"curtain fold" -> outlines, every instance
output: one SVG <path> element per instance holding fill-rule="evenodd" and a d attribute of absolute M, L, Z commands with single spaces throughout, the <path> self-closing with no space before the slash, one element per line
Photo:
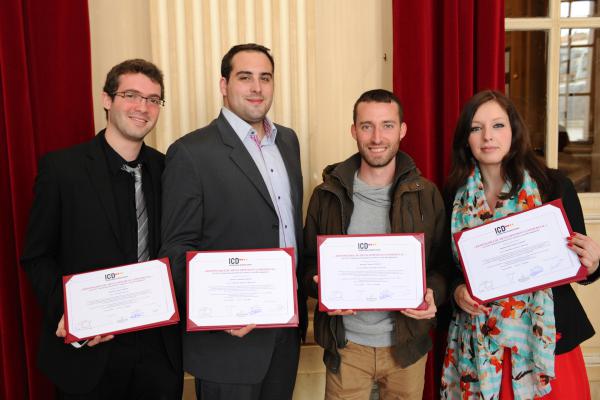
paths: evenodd
<path fill-rule="evenodd" d="M 400 147 L 413 157 L 422 174 L 432 180 L 441 188 L 449 171 L 454 128 L 463 104 L 475 93 L 484 89 L 504 90 L 504 1 L 450 0 L 439 1 L 433 0 L 393 0 L 393 89 L 403 103 L 408 131 Z M 439 399 L 440 372 L 445 349 L 450 306 L 438 310 L 438 329 L 431 334 L 434 346 L 428 358 L 423 399 Z"/>
<path fill-rule="evenodd" d="M 462 105 L 476 92 L 488 88 L 504 91 L 504 1 L 448 0 L 441 2 L 430 0 L 415 1 L 407 0 L 393 0 L 393 81 L 394 91 L 403 103 L 408 132 L 402 143 L 402 149 L 411 155 L 424 175 L 439 185 L 443 183 L 450 166 L 451 144 L 454 127 Z"/>
<path fill-rule="evenodd" d="M 30 0 L 3 0 L 0 9 L 0 186 L 0 231 L 0 356 L 1 362 L 0 399 L 52 399 L 54 391 L 52 384 L 37 371 L 36 362 L 41 315 L 39 306 L 33 296 L 28 281 L 19 264 L 32 196 L 32 189 L 39 156 L 49 151 L 86 140 L 94 135 L 91 84 L 91 68 L 87 1 L 56 0 L 49 2 Z"/>

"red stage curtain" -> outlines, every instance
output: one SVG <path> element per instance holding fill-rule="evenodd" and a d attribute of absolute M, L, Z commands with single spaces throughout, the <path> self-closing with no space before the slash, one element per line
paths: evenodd
<path fill-rule="evenodd" d="M 54 387 L 37 371 L 36 362 L 41 314 L 26 277 L 19 264 L 32 196 L 32 189 L 39 156 L 53 149 L 64 147 L 92 137 L 94 133 L 91 82 L 90 40 L 87 1 L 61 0 L 45 1 L 37 0 L 2 0 L 0 11 L 0 219 L 1 238 L 0 243 L 0 399 L 53 399 Z"/>
<path fill-rule="evenodd" d="M 402 143 L 402 149 L 411 155 L 424 175 L 439 185 L 443 183 L 450 167 L 451 145 L 454 127 L 462 105 L 476 92 L 489 88 L 504 91 L 504 1 L 460 0 L 419 0 L 393 0 L 393 77 L 394 91 L 403 103 L 408 132 Z"/>
<path fill-rule="evenodd" d="M 393 0 L 393 39 L 394 43 L 393 64 L 393 75 L 394 91 L 403 103 L 408 131 L 401 145 L 402 149 L 411 155 L 425 176 L 442 187 L 450 167 L 453 131 L 462 106 L 476 92 L 489 88 L 504 91 L 504 1 L 464 0 Z M 446 341 L 447 329 L 442 321 L 437 332 L 432 332 L 435 346 L 428 359 L 424 399 L 438 399 L 441 367 Z M 441 315 L 441 321 L 447 320 L 449 315 Z M 449 310 L 440 310 L 441 314 L 448 314 Z"/>

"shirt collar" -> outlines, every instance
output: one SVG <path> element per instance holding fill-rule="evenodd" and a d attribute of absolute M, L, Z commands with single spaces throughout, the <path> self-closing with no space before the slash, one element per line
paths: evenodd
<path fill-rule="evenodd" d="M 101 139 L 106 157 L 109 170 L 112 174 L 117 174 L 122 172 L 122 167 L 125 163 L 133 168 L 139 164 L 144 164 L 145 144 L 143 143 L 137 158 L 134 161 L 128 162 L 115 151 L 108 143 L 104 135 L 102 135 Z"/>
<path fill-rule="evenodd" d="M 226 107 L 222 107 L 221 112 L 242 142 L 251 135 L 256 134 L 255 129 L 245 121 Z M 277 129 L 274 123 L 266 116 L 263 121 L 264 126 L 265 136 L 263 139 L 263 144 L 274 144 L 277 133 Z"/>

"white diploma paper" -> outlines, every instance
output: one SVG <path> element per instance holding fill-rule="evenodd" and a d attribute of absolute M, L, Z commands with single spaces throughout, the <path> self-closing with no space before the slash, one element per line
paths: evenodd
<path fill-rule="evenodd" d="M 150 261 L 78 274 L 64 278 L 65 315 L 67 334 L 66 342 L 70 342 L 100 335 L 136 330 L 178 322 L 178 314 L 174 301 L 173 288 L 168 265 L 168 261 L 164 259 Z"/>
<path fill-rule="evenodd" d="M 553 202 L 542 206 L 468 230 L 455 234 L 455 241 L 460 255 L 464 273 L 472 295 L 476 299 L 484 302 L 506 297 L 513 294 L 528 292 L 583 278 L 586 274 L 580 275 L 582 266 L 576 254 L 567 247 L 566 239 L 570 234 L 560 202 Z"/>
<path fill-rule="evenodd" d="M 297 326 L 298 322 L 293 254 L 294 249 L 266 249 L 245 251 L 219 251 L 197 252 L 188 262 L 188 330 L 224 330 L 255 323 L 258 327 Z"/>
<path fill-rule="evenodd" d="M 321 311 L 336 310 L 386 310 L 418 308 L 423 304 L 425 287 L 424 266 L 423 234 L 400 235 L 393 234 L 389 235 L 364 235 L 318 236 L 319 247 L 318 251 L 319 263 L 319 307 Z"/>

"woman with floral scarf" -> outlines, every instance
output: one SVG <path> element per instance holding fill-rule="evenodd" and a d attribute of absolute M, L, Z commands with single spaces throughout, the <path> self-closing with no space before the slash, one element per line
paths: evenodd
<path fill-rule="evenodd" d="M 583 357 L 579 344 L 593 335 L 594 331 L 570 284 L 509 297 L 481 305 L 470 296 L 461 274 L 457 272 L 457 279 L 452 292 L 456 308 L 449 328 L 448 345 L 444 360 L 441 387 L 441 399 L 546 399 L 591 399 Z M 512 101 L 499 92 L 486 90 L 477 94 L 468 101 L 457 123 L 453 144 L 452 167 L 447 186 L 447 195 L 452 204 L 451 227 L 452 233 L 477 226 L 514 213 L 560 198 L 575 234 L 565 239 L 565 245 L 574 251 L 588 271 L 588 279 L 579 283 L 588 284 L 597 279 L 599 274 L 600 246 L 586 235 L 581 207 L 572 182 L 559 172 L 548 168 L 532 149 L 527 129 Z M 460 270 L 455 249 L 456 272 Z"/>

